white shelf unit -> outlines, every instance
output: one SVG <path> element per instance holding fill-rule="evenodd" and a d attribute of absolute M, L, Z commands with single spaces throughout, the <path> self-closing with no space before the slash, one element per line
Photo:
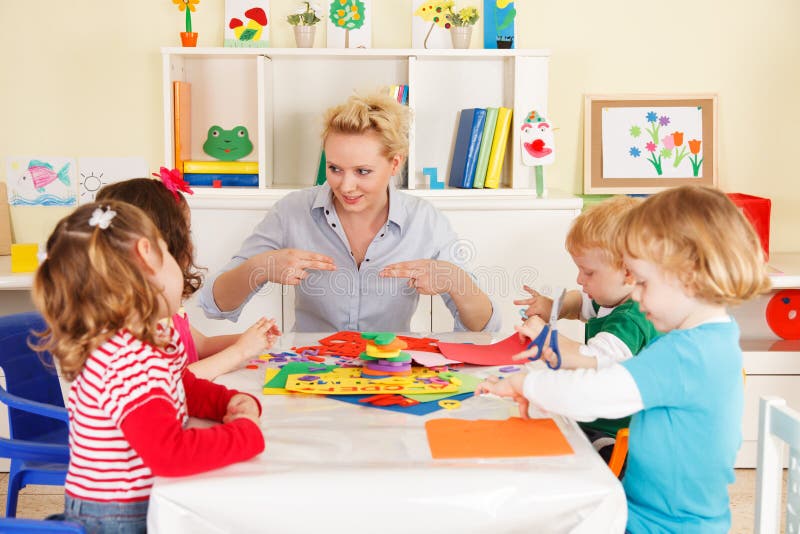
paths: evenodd
<path fill-rule="evenodd" d="M 173 81 L 191 82 L 191 152 L 193 160 L 209 160 L 201 149 L 209 127 L 216 124 L 226 129 L 239 125 L 247 126 L 255 151 L 244 160 L 259 162 L 259 191 L 272 188 L 293 189 L 314 185 L 321 147 L 321 118 L 326 109 L 343 101 L 354 92 L 365 94 L 393 85 L 409 84 L 409 104 L 413 118 L 410 134 L 408 189 L 424 188 L 423 167 L 437 167 L 440 176 L 448 177 L 460 109 L 477 107 L 510 107 L 514 112 L 500 188 L 531 189 L 534 183 L 533 169 L 522 165 L 517 131 L 530 110 L 547 113 L 549 51 L 543 50 L 307 49 L 163 48 L 164 137 L 166 166 L 172 167 L 174 160 L 173 131 Z"/>
<path fill-rule="evenodd" d="M 743 442 L 737 458 L 736 467 L 755 468 L 757 461 L 757 450 L 759 397 L 766 395 L 775 395 L 786 399 L 787 403 L 797 410 L 800 406 L 800 340 L 784 340 L 779 338 L 770 330 L 765 318 L 765 310 L 770 299 L 781 289 L 800 288 L 800 253 L 771 253 L 769 264 L 774 272 L 770 276 L 774 288 L 769 294 L 744 304 L 732 311 L 741 331 L 741 344 L 746 374 L 743 423 Z"/>

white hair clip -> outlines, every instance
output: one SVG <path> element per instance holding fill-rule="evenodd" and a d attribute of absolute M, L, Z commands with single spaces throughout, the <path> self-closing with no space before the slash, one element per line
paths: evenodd
<path fill-rule="evenodd" d="M 102 208 L 96 208 L 93 212 L 88 224 L 93 227 L 98 227 L 102 229 L 106 229 L 109 227 L 112 220 L 115 216 L 116 212 L 110 209 L 110 207 L 105 210 L 104 212 Z"/>

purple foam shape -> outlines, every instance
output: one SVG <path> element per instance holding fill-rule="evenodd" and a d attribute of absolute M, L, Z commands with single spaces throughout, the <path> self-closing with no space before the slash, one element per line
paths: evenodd
<path fill-rule="evenodd" d="M 303 381 L 312 382 L 310 381 L 315 381 L 319 379 L 319 377 L 314 375 L 306 375 L 299 377 L 298 380 Z"/>
<path fill-rule="evenodd" d="M 401 372 L 410 370 L 411 366 L 409 361 L 403 366 L 394 366 L 375 363 L 372 361 L 367 361 L 364 366 L 365 368 L 377 371 L 392 372 Z"/>
<path fill-rule="evenodd" d="M 498 369 L 501 372 L 506 373 L 515 372 L 519 370 L 519 367 L 515 366 L 506 366 Z"/>

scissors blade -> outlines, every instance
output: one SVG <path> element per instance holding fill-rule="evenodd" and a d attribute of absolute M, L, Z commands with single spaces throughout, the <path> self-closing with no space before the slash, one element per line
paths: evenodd
<path fill-rule="evenodd" d="M 565 297 L 566 291 L 565 289 L 556 287 L 553 294 L 554 294 L 553 304 L 551 309 L 550 324 L 552 328 L 555 328 L 559 317 L 559 313 Z"/>

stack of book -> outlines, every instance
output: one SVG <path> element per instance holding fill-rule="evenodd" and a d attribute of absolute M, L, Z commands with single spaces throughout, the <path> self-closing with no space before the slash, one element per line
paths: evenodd
<path fill-rule="evenodd" d="M 467 108 L 461 111 L 451 165 L 449 183 L 450 187 L 467 188 L 499 188 L 501 173 L 510 133 L 512 110 L 505 107 L 493 108 Z"/>
<path fill-rule="evenodd" d="M 224 161 L 195 161 L 191 160 L 190 148 L 191 144 L 191 86 L 188 82 L 173 81 L 173 98 L 175 167 L 183 172 L 185 180 L 192 186 L 201 186 L 224 187 L 235 186 L 258 187 L 258 162 Z"/>
<path fill-rule="evenodd" d="M 184 179 L 192 186 L 202 186 L 225 187 L 235 186 L 258 187 L 258 162 L 232 161 L 194 161 L 188 160 L 183 162 Z"/>

